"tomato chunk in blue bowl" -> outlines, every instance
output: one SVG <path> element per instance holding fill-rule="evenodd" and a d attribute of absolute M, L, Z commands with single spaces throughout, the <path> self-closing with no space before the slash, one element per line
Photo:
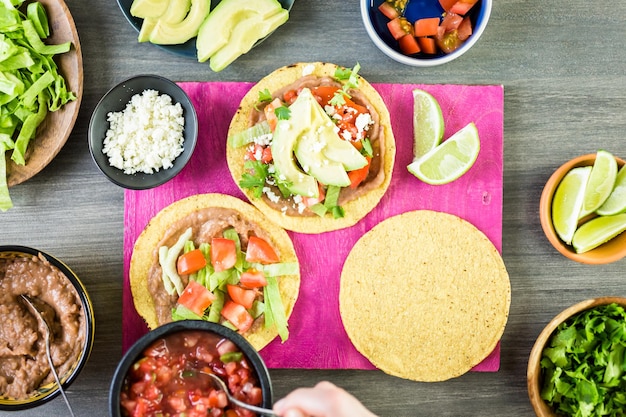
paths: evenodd
<path fill-rule="evenodd" d="M 125 353 L 114 374 L 109 393 L 109 410 L 112 417 L 147 415 L 185 415 L 189 416 L 212 415 L 220 410 L 225 415 L 230 415 L 234 412 L 240 417 L 254 417 L 254 413 L 229 403 L 225 393 L 215 386 L 208 374 L 215 374 L 223 380 L 232 394 L 238 399 L 249 404 L 268 408 L 272 408 L 273 394 L 269 372 L 260 355 L 245 338 L 233 330 L 215 323 L 197 320 L 185 320 L 168 323 L 152 330 L 141 338 Z"/>
<path fill-rule="evenodd" d="M 398 62 L 411 66 L 422 67 L 436 66 L 452 61 L 467 52 L 478 40 L 486 28 L 491 12 L 492 0 L 361 0 L 361 13 L 364 25 L 371 40 L 384 54 Z"/>

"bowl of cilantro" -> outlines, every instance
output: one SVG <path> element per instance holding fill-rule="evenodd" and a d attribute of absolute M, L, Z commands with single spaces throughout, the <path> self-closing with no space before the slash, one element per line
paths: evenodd
<path fill-rule="evenodd" d="M 622 410 L 626 409 L 626 369 L 623 365 L 626 351 L 626 333 L 624 325 L 626 321 L 626 297 L 602 297 L 582 301 L 564 310 L 551 320 L 538 337 L 531 351 L 528 363 L 527 374 L 528 395 L 532 406 L 538 417 L 549 417 L 587 415 L 622 415 Z"/>

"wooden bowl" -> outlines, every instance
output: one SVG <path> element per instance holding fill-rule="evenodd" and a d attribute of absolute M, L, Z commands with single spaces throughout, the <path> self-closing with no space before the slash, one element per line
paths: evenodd
<path fill-rule="evenodd" d="M 527 386 L 529 399 L 537 417 L 563 417 L 563 414 L 557 414 L 541 397 L 541 391 L 543 382 L 540 364 L 544 348 L 555 330 L 562 322 L 579 313 L 592 308 L 613 303 L 626 307 L 626 298 L 622 297 L 613 297 L 609 296 L 586 300 L 576 304 L 564 310 L 551 320 L 539 335 L 531 351 L 528 362 L 527 371 Z"/>
<path fill-rule="evenodd" d="M 38 128 L 36 135 L 29 143 L 25 157 L 26 165 L 16 165 L 11 159 L 7 157 L 7 182 L 9 187 L 19 184 L 31 178 L 49 164 L 59 152 L 66 142 L 74 126 L 78 115 L 83 92 L 83 67 L 81 49 L 78 35 L 73 19 L 67 6 L 63 0 L 39 0 L 47 12 L 51 35 L 44 43 L 55 44 L 71 41 L 72 46 L 69 52 L 54 57 L 60 73 L 65 79 L 68 91 L 72 91 L 76 95 L 76 100 L 69 102 L 56 112 L 50 112 Z"/>
<path fill-rule="evenodd" d="M 617 261 L 626 256 L 626 233 L 623 233 L 596 248 L 584 253 L 577 253 L 572 246 L 565 243 L 560 239 L 555 230 L 552 220 L 552 202 L 554 194 L 563 177 L 572 169 L 576 167 L 593 165 L 597 155 L 594 153 L 580 156 L 568 161 L 556 170 L 549 179 L 544 187 L 540 200 L 539 214 L 542 228 L 546 236 L 555 249 L 568 258 L 581 263 L 590 264 L 606 264 Z M 619 167 L 623 166 L 625 161 L 619 158 L 616 158 Z"/>

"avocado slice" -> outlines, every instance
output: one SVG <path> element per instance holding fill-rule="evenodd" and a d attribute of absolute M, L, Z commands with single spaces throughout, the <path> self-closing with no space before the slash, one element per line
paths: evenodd
<path fill-rule="evenodd" d="M 170 24 L 174 24 L 181 23 L 185 18 L 190 10 L 191 6 L 191 0 L 170 0 L 169 5 L 167 9 L 163 15 L 158 19 Z"/>
<path fill-rule="evenodd" d="M 200 62 L 204 62 L 228 43 L 235 29 L 241 21 L 245 21 L 253 16 L 258 15 L 264 20 L 283 10 L 281 4 L 276 0 L 222 0 L 211 12 L 200 27 L 196 41 L 198 60 Z"/>
<path fill-rule="evenodd" d="M 150 35 L 152 31 L 158 22 L 158 18 L 144 18 L 138 37 L 138 42 L 148 42 L 150 39 Z"/>
<path fill-rule="evenodd" d="M 170 0 L 166 11 L 158 17 L 150 17 L 144 18 L 138 37 L 138 42 L 146 42 L 150 41 L 150 36 L 158 21 L 163 21 L 168 24 L 177 24 L 183 21 L 189 12 L 191 5 L 191 0 Z"/>
<path fill-rule="evenodd" d="M 144 19 L 149 18 L 157 18 L 164 14 L 167 9 L 169 5 L 170 0 L 134 0 L 130 8 L 130 12 L 132 16 L 142 18 Z"/>
<path fill-rule="evenodd" d="M 293 152 L 295 145 L 298 140 L 302 127 L 292 124 L 291 120 L 279 120 L 275 129 L 271 146 L 271 150 L 277 177 L 285 180 L 287 188 L 291 193 L 308 197 L 319 197 L 319 190 L 317 182 L 314 177 L 305 173 L 297 166 Z"/>
<path fill-rule="evenodd" d="M 161 19 L 158 20 L 150 35 L 150 42 L 163 45 L 177 44 L 181 44 L 196 36 L 201 25 L 209 14 L 210 10 L 211 0 L 192 0 L 189 12 L 185 18 L 180 23 L 169 23 Z"/>
<path fill-rule="evenodd" d="M 309 140 L 314 136 L 310 130 L 307 134 L 303 135 L 294 150 L 297 159 L 304 171 L 309 173 L 323 184 L 344 187 L 350 185 L 350 180 L 342 164 L 328 159 L 316 149 L 320 142 L 320 139 Z"/>
<path fill-rule="evenodd" d="M 298 141 L 294 150 L 296 156 L 303 169 L 324 184 L 344 187 L 350 185 L 350 180 L 346 171 L 364 167 L 367 163 L 366 158 L 357 151 L 352 144 L 341 139 L 336 132 L 334 123 L 322 108 L 309 89 L 304 87 L 296 100 L 290 107 L 292 118 L 292 123 L 299 123 L 306 124 L 307 128 Z"/>
<path fill-rule="evenodd" d="M 250 51 L 256 42 L 269 34 L 288 20 L 289 15 L 288 11 L 281 8 L 279 12 L 267 18 L 263 18 L 260 14 L 252 14 L 248 19 L 238 22 L 234 28 L 227 44 L 215 52 L 210 58 L 210 68 L 217 73 L 225 68 L 240 56 Z"/>

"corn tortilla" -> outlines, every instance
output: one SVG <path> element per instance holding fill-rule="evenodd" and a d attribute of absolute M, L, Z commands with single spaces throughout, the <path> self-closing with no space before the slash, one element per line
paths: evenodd
<path fill-rule="evenodd" d="M 497 250 L 484 234 L 468 222 L 454 215 L 426 210 L 403 213 L 383 221 L 368 232 L 356 243 L 346 260 L 341 274 L 340 293 L 340 312 L 347 333 L 356 348 L 378 368 L 389 374 L 407 379 L 426 382 L 441 381 L 460 376 L 482 361 L 492 352 L 503 333 L 508 317 L 511 293 L 509 277 L 502 259 Z"/>
<path fill-rule="evenodd" d="M 158 258 L 158 246 L 166 231 L 171 225 L 204 208 L 223 208 L 237 211 L 243 220 L 252 223 L 263 231 L 270 244 L 276 251 L 281 262 L 298 262 L 293 244 L 288 234 L 281 228 L 268 221 L 258 210 L 251 205 L 231 196 L 220 194 L 202 194 L 191 196 L 177 201 L 161 210 L 156 216 L 152 218 L 135 243 L 130 263 L 129 280 L 135 308 L 151 330 L 159 326 L 153 298 L 148 288 L 148 276 L 153 265 Z M 290 316 L 299 293 L 300 275 L 282 276 L 278 278 L 280 294 L 285 308 L 286 318 Z M 258 351 L 278 336 L 275 327 L 267 328 L 259 323 L 243 335 Z"/>
<path fill-rule="evenodd" d="M 285 214 L 271 205 L 264 199 L 255 197 L 249 189 L 240 187 L 249 200 L 271 220 L 285 229 L 303 233 L 315 234 L 345 228 L 355 224 L 372 210 L 379 202 L 385 193 L 391 181 L 396 149 L 389 112 L 381 96 L 366 80 L 359 76 L 358 90 L 367 100 L 379 117 L 379 131 L 383 142 L 375 158 L 380 158 L 380 181 L 363 187 L 356 198 L 341 204 L 345 211 L 345 217 L 336 219 L 330 214 L 320 217 L 316 215 L 306 216 Z M 316 62 L 312 63 L 298 63 L 279 68 L 259 81 L 243 98 L 239 107 L 230 124 L 228 136 L 245 130 L 250 127 L 253 112 L 259 101 L 259 92 L 266 90 L 273 93 L 297 82 L 305 76 L 313 75 L 319 77 L 333 77 L 338 66 L 330 63 Z M 232 177 L 238 185 L 244 172 L 244 157 L 246 153 L 246 147 L 234 148 L 227 145 L 227 160 Z"/>

